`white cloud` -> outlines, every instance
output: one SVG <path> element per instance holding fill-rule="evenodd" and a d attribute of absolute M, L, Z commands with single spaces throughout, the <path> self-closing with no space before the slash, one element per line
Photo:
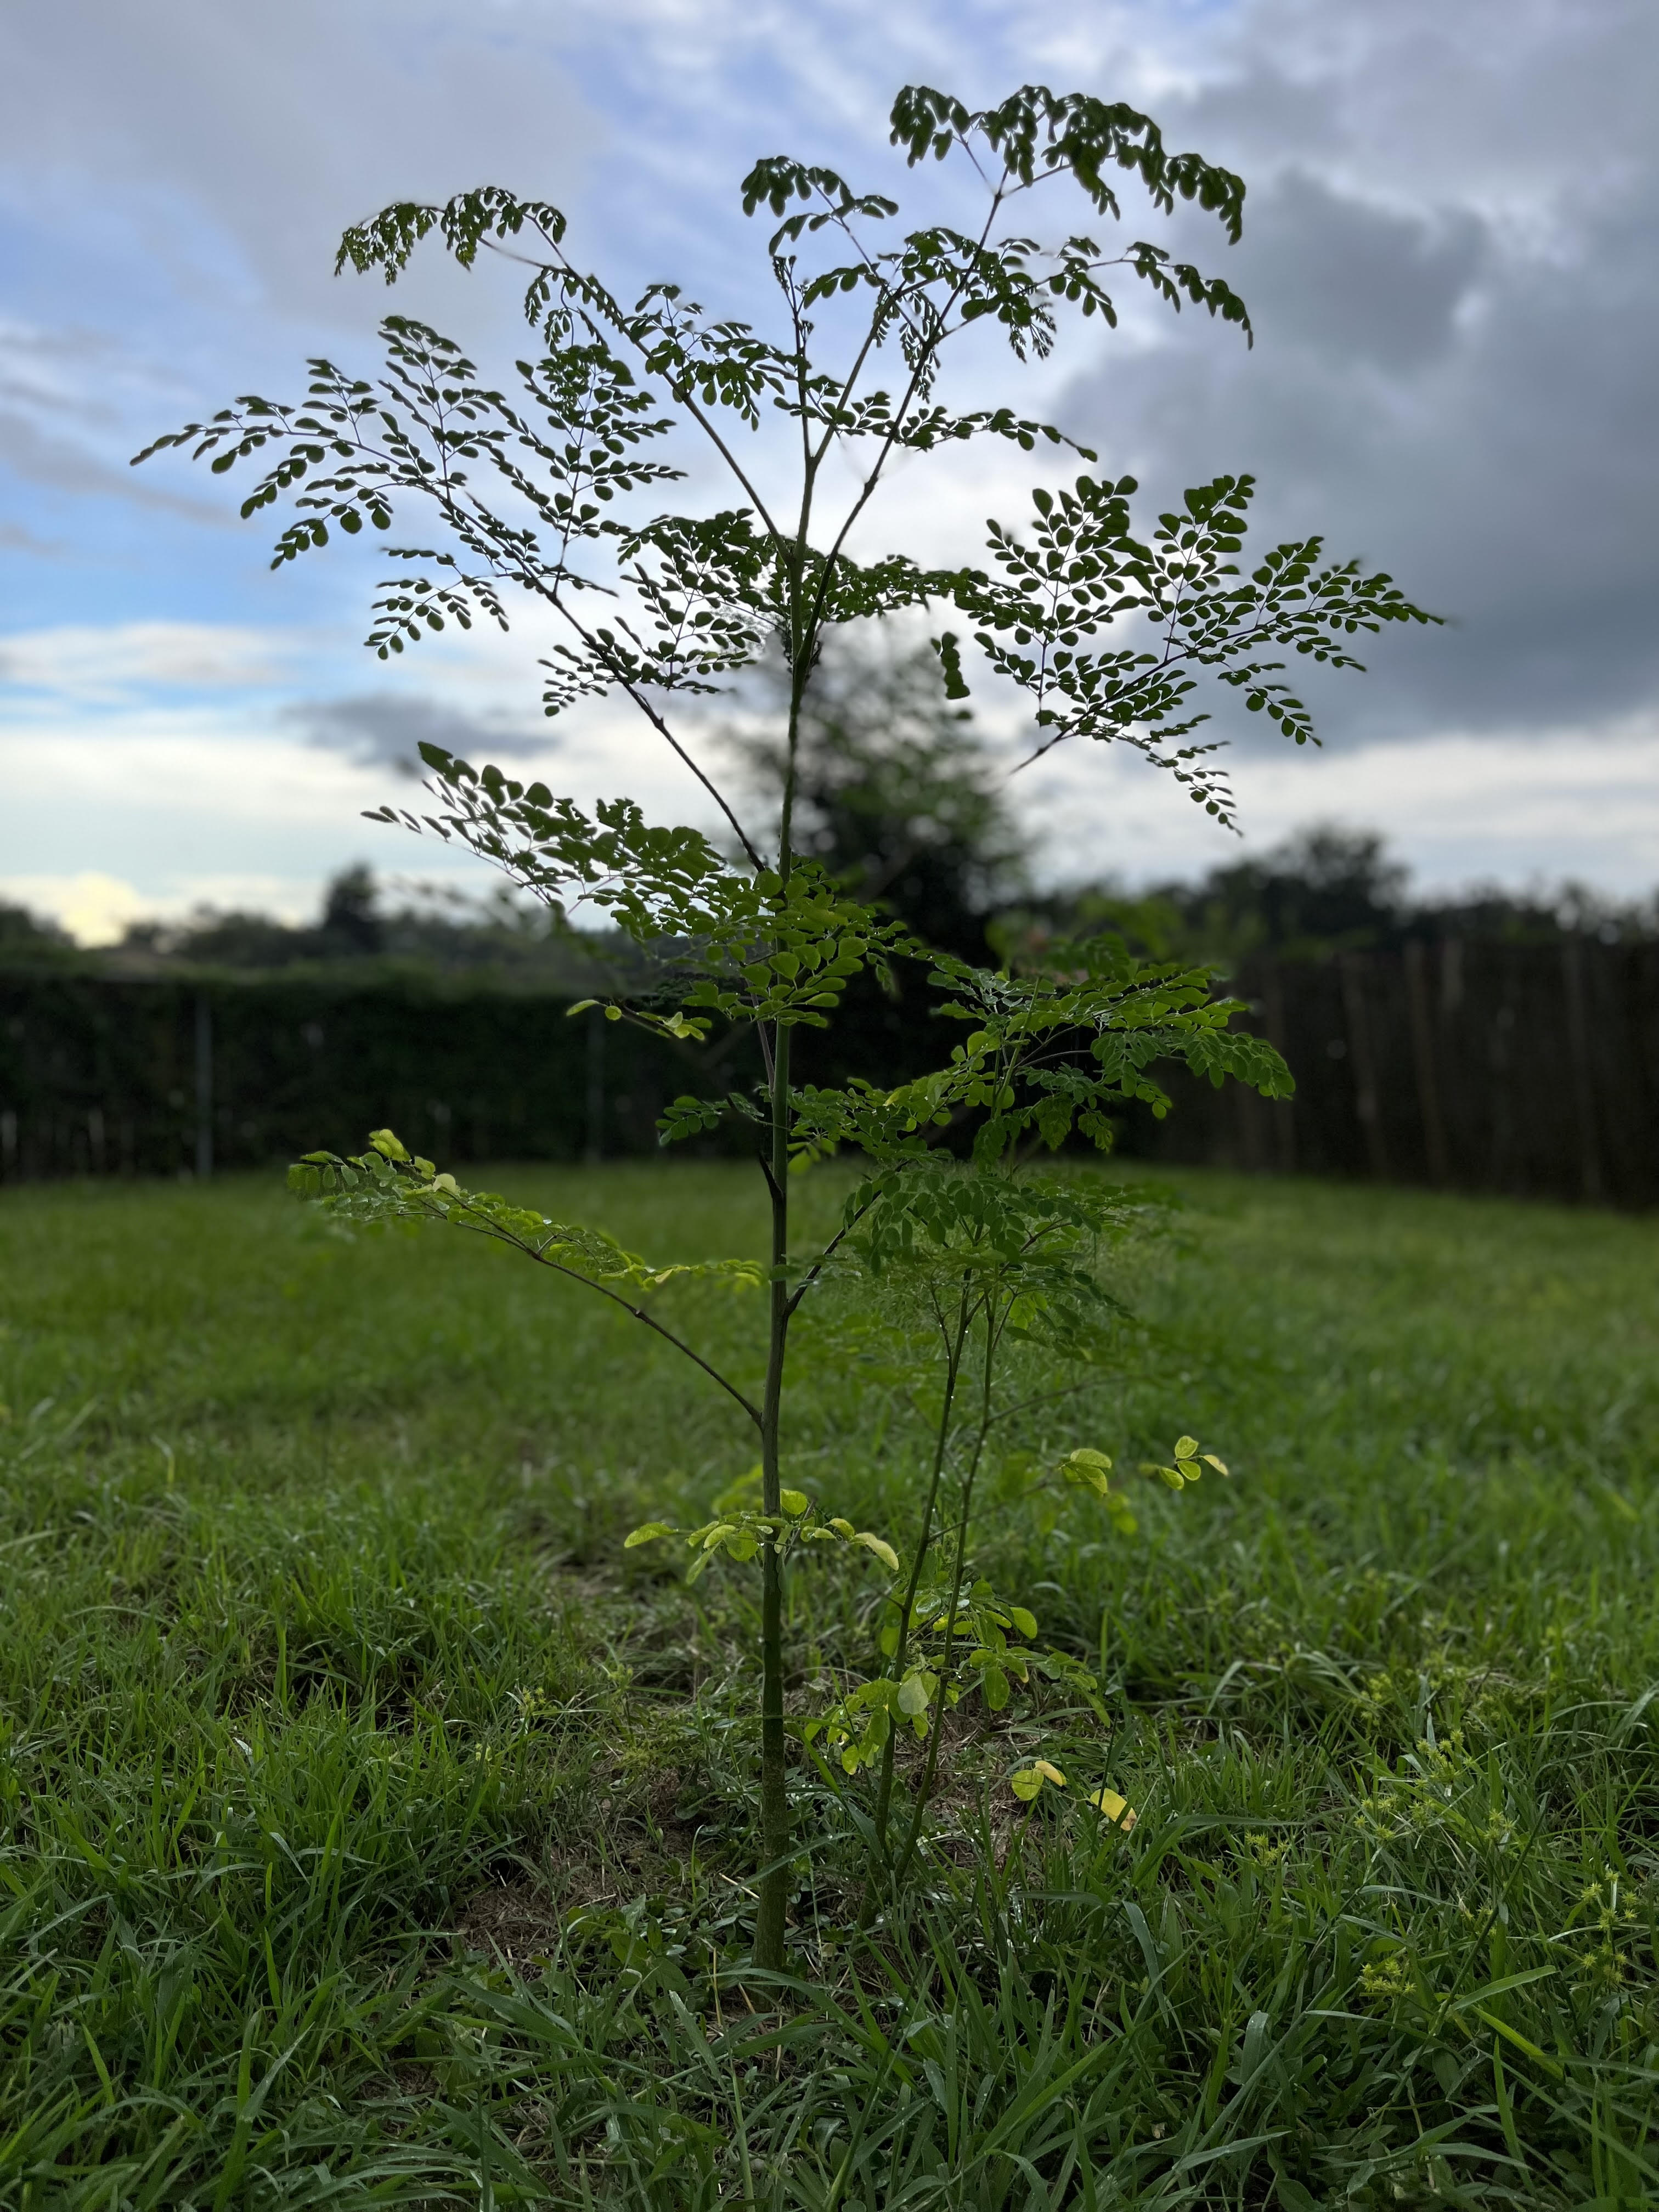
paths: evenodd
<path fill-rule="evenodd" d="M 118 941 L 128 924 L 143 917 L 151 910 L 142 895 L 125 880 L 99 871 L 84 871 L 70 875 L 22 874 L 0 879 L 0 897 L 58 922 L 82 946 L 96 946 Z"/>
<path fill-rule="evenodd" d="M 485 865 L 466 853 L 362 817 L 387 801 L 411 805 L 417 793 L 391 769 L 303 743 L 268 707 L 216 704 L 171 711 L 151 708 L 0 723 L 0 896 L 64 916 L 76 934 L 106 939 L 138 915 L 178 916 L 198 903 L 252 905 L 295 920 L 315 913 L 322 884 L 340 868 L 365 860 L 382 875 L 441 878 L 483 889 L 489 879 Z M 691 778 L 638 719 L 603 704 L 583 715 L 559 762 L 561 786 L 586 800 L 629 790 L 659 818 L 712 824 L 712 811 Z M 544 757 L 517 759 L 506 745 L 495 752 L 506 767 L 546 776 Z"/>
<path fill-rule="evenodd" d="M 294 924 L 314 918 L 324 882 L 249 872 L 212 872 L 177 879 L 167 891 L 143 890 L 128 880 L 98 870 L 66 874 L 23 873 L 0 877 L 0 901 L 21 905 L 62 925 L 82 947 L 92 948 L 119 942 L 130 924 L 143 921 L 179 921 L 203 908 L 270 915 Z"/>
<path fill-rule="evenodd" d="M 75 702 L 122 700 L 148 688 L 232 690 L 266 688 L 290 669 L 307 642 L 298 635 L 269 629 L 184 622 L 145 622 L 102 626 L 71 624 L 0 636 L 0 682 Z"/>
<path fill-rule="evenodd" d="M 1498 737 L 1462 734 L 1243 759 L 1232 772 L 1247 849 L 1257 851 L 1296 830 L 1327 820 L 1382 831 L 1425 891 L 1456 891 L 1481 881 L 1558 883 L 1571 877 L 1622 896 L 1648 895 L 1659 881 L 1659 717 L 1648 714 L 1611 728 Z M 1195 874 L 1237 858 L 1242 847 L 1133 755 L 1091 748 L 1023 773 L 1045 781 L 1019 793 L 1048 850 L 1050 872 L 1061 881 L 1112 874 L 1134 883 Z"/>
<path fill-rule="evenodd" d="M 0 784 L 8 794 L 0 829 L 0 896 L 65 914 L 69 902 L 102 900 L 106 923 L 183 913 L 198 902 L 255 904 L 294 918 L 314 911 L 320 884 L 338 869 L 366 858 L 380 866 L 407 865 L 403 846 L 360 817 L 386 796 L 386 774 L 366 775 L 333 757 L 251 728 L 221 711 L 148 713 L 0 728 Z M 71 927 L 108 934 L 89 909 Z"/>

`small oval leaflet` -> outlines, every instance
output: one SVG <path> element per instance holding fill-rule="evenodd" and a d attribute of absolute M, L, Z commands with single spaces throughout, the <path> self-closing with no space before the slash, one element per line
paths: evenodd
<path fill-rule="evenodd" d="M 1121 1794 L 1107 1787 L 1103 1786 L 1089 1794 L 1085 1802 L 1103 1814 L 1109 1820 L 1127 1832 L 1136 1825 L 1137 1814 Z"/>
<path fill-rule="evenodd" d="M 676 1533 L 669 1525 L 659 1522 L 647 1522 L 632 1530 L 624 1540 L 624 1549 L 631 1549 L 667 1535 Z"/>
<path fill-rule="evenodd" d="M 860 1531 L 853 1536 L 852 1540 L 866 1548 L 891 1572 L 897 1573 L 899 1563 L 895 1549 L 884 1539 L 867 1531 Z"/>
<path fill-rule="evenodd" d="M 1016 1796 L 1024 1802 L 1034 1802 L 1047 1782 L 1060 1789 L 1066 1786 L 1064 1773 L 1046 1759 L 1038 1759 L 1026 1767 L 1016 1771 L 1011 1778 L 1011 1786 Z"/>

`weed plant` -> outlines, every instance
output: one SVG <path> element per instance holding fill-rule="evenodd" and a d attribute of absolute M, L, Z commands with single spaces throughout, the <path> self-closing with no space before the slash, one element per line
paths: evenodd
<path fill-rule="evenodd" d="M 1099 1669 L 1103 1718 L 1055 1686 L 949 1734 L 936 1816 L 905 1904 L 859 1934 L 860 1839 L 811 1765 L 788 1975 L 768 1999 L 746 1964 L 757 1729 L 740 1683 L 755 1623 L 743 1570 L 717 1566 L 692 1589 L 619 1539 L 642 1512 L 705 1510 L 752 1450 L 741 1414 L 625 1317 L 465 1239 L 348 1237 L 258 1180 L 202 1189 L 25 1189 L 0 1206 L 0 1603 L 1 2200 L 28 2207 L 552 2203 L 796 2207 L 1640 2205 L 1659 2194 L 1656 1906 L 1656 1232 L 1652 1224 L 1498 1204 L 1187 1177 L 1174 1253 L 1137 1261 L 1139 1322 L 1088 1407 L 1104 1441 L 1132 1459 L 1189 1420 L 1227 1438 L 1232 1482 L 1137 1500 L 1138 1529 L 1109 1533 L 1063 1495 L 1010 1493 L 981 1539 L 987 1570 L 1037 1593 L 1045 1637 Z M 922 1413 L 831 1314 L 802 1335 L 803 1411 L 792 1478 L 831 1465 L 841 1497 L 902 1539 Z M 767 1218 L 742 1170 L 627 1168 L 506 1176 L 512 1194 L 675 1255 L 765 1249 Z M 870 1584 L 835 1559 L 792 1580 L 798 1711 L 868 1651 Z M 745 1325 L 724 1291 L 673 1294 L 737 1360 Z M 1073 1784 L 1022 1803 L 1009 1777 L 1041 1755 Z M 1080 1802 L 1108 1777 L 1138 1814 L 1127 1830 Z M 804 1186 L 808 1206 L 838 1198 L 828 1171 Z"/>

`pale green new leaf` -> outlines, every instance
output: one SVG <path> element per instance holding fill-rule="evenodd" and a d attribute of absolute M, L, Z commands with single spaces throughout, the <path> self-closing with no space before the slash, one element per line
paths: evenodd
<path fill-rule="evenodd" d="M 624 1540 L 624 1549 L 631 1549 L 678 1533 L 672 1526 L 658 1522 L 644 1523 L 630 1531 Z"/>

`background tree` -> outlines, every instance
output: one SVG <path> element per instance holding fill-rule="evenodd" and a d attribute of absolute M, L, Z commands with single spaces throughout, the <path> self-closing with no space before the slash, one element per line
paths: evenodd
<path fill-rule="evenodd" d="M 945 699 L 937 656 L 925 643 L 899 649 L 852 634 L 828 637 L 812 682 L 803 700 L 793 760 L 795 846 L 858 897 L 895 914 L 920 939 L 971 960 L 987 957 L 986 922 L 1026 890 L 1030 841 L 1013 813 L 1002 767 L 974 728 L 971 710 Z M 732 728 L 727 739 L 757 798 L 776 817 L 790 781 L 788 670 L 779 661 L 756 671 L 755 693 L 764 722 Z"/>
<path fill-rule="evenodd" d="M 1115 927 L 1149 957 L 1200 959 L 1226 969 L 1258 950 L 1294 957 L 1457 939 L 1491 943 L 1547 944 L 1577 936 L 1606 944 L 1651 942 L 1659 923 L 1655 901 L 1619 901 L 1572 882 L 1519 892 L 1492 884 L 1451 895 L 1412 896 L 1409 867 L 1389 853 L 1385 839 L 1377 832 L 1324 823 L 1298 831 L 1264 853 L 1213 868 L 1195 881 L 1170 880 L 1128 894 L 1109 884 L 1075 888 L 1029 902 L 994 932 L 1000 944 L 1038 945 L 1047 932 Z"/>
<path fill-rule="evenodd" d="M 258 912 L 198 908 L 179 921 L 143 921 L 129 925 L 114 955 L 117 966 L 181 965 L 263 972 L 317 963 L 412 966 L 513 978 L 575 992 L 590 990 L 611 971 L 601 955 L 614 949 L 607 941 L 590 942 L 532 902 L 514 898 L 504 884 L 483 898 L 469 896 L 448 886 L 386 886 L 360 864 L 329 881 L 315 921 L 292 924 Z"/>
<path fill-rule="evenodd" d="M 73 951 L 73 942 L 66 931 L 52 921 L 40 917 L 21 905 L 0 902 L 0 957 L 10 959 L 36 960 L 66 955 Z"/>
<path fill-rule="evenodd" d="M 1019 362 L 1050 354 L 1063 307 L 1114 324 L 1110 269 L 1248 329 L 1244 306 L 1225 283 L 1144 239 L 1110 256 L 1081 231 L 1033 235 L 1037 193 L 1075 185 L 1095 218 L 1120 221 L 1119 180 L 1135 180 L 1163 216 L 1184 198 L 1239 235 L 1244 186 L 1125 105 L 1030 85 L 983 112 L 927 86 L 901 91 L 890 120 L 907 162 L 964 161 L 982 197 L 971 228 L 937 217 L 883 245 L 897 201 L 786 155 L 762 159 L 744 180 L 744 208 L 776 219 L 766 253 L 780 307 L 775 331 L 707 315 L 673 283 L 651 283 L 630 306 L 568 254 L 561 211 L 491 187 L 434 206 L 401 203 L 346 234 L 340 261 L 394 281 L 433 234 L 466 267 L 493 245 L 529 269 L 525 309 L 543 350 L 516 363 L 517 396 L 486 381 L 458 343 L 409 317 L 386 318 L 384 371 L 371 380 L 318 360 L 302 405 L 248 398 L 166 439 L 225 471 L 259 455 L 268 465 L 243 514 L 295 499 L 276 565 L 419 506 L 442 542 L 394 544 L 368 642 L 384 658 L 453 621 L 507 623 L 507 590 L 528 592 L 557 625 L 544 696 L 550 713 L 605 692 L 627 696 L 696 781 L 740 860 L 695 829 L 653 827 L 631 799 L 577 804 L 424 744 L 434 811 L 383 809 L 380 817 L 464 842 L 553 907 L 586 901 L 659 961 L 659 988 L 614 999 L 606 1012 L 686 1038 L 747 1024 L 764 1056 L 761 1093 L 681 1101 L 666 1119 L 670 1138 L 733 1117 L 753 1123 L 771 1211 L 764 1359 L 758 1383 L 718 1371 L 647 1303 L 678 1273 L 633 1258 L 598 1232 L 468 1195 L 386 1133 L 356 1161 L 315 1156 L 305 1173 L 349 1212 L 441 1218 L 501 1239 L 618 1302 L 696 1360 L 756 1431 L 761 1500 L 695 1533 L 699 1559 L 722 1547 L 761 1565 L 761 1850 L 754 1954 L 763 1968 L 781 1964 L 793 1856 L 784 1708 L 783 1554 L 792 1545 L 866 1538 L 782 1482 L 788 1334 L 803 1300 L 842 1267 L 933 1266 L 959 1285 L 960 1352 L 985 1392 L 1008 1333 L 1046 1328 L 1062 1349 L 1090 1296 L 1091 1249 L 1112 1226 L 1112 1203 L 1024 1173 L 1030 1147 L 1081 1133 L 1109 1145 L 1113 1101 L 1164 1099 L 1149 1069 L 1162 1057 L 1280 1091 L 1285 1071 L 1192 970 L 1136 967 L 1116 942 L 1064 945 L 1051 969 L 998 973 L 928 948 L 802 854 L 794 824 L 804 710 L 831 631 L 943 602 L 963 623 L 986 666 L 1026 696 L 1040 755 L 1074 738 L 1129 744 L 1170 773 L 1214 819 L 1230 821 L 1232 802 L 1193 696 L 1208 672 L 1302 743 L 1312 726 L 1281 675 L 1283 650 L 1351 667 L 1356 633 L 1423 617 L 1388 580 L 1325 558 L 1318 538 L 1277 546 L 1246 574 L 1238 568 L 1253 482 L 1224 475 L 1137 527 L 1132 479 L 1085 475 L 1034 488 L 1026 532 L 993 523 L 988 566 L 926 569 L 903 552 L 866 557 L 863 529 L 894 459 L 985 437 L 1096 457 L 1008 405 L 957 410 L 939 396 L 943 353 L 970 326 L 1002 334 Z M 795 1030 L 824 1026 L 866 964 L 925 960 L 963 1040 L 942 1067 L 896 1091 L 799 1084 L 792 1063 Z M 674 714 L 673 695 L 704 692 L 772 653 L 787 667 L 787 764 L 775 842 L 750 833 Z M 791 1238 L 791 1167 L 841 1147 L 862 1163 L 839 1231 L 815 1250 Z M 725 471 L 735 505 L 712 512 L 661 512 L 660 489 L 683 474 L 659 442 L 683 429 Z M 939 1614 L 945 1662 L 895 1690 L 943 1711 L 955 1637 L 991 1651 L 991 1614 L 959 1622 L 966 1514 Z M 899 1607 L 894 1678 L 927 1568 L 935 1481 Z M 972 654 L 949 628 L 936 641 L 948 696 L 966 698 Z M 937 1152 L 938 1129 L 974 1128 L 961 1188 Z"/>
<path fill-rule="evenodd" d="M 1408 871 L 1385 854 L 1383 840 L 1377 834 L 1318 827 L 1300 834 L 1260 860 L 1246 860 L 1212 872 L 1188 901 L 1187 924 L 1229 950 L 1251 950 L 1255 942 L 1283 950 L 1308 941 L 1359 947 L 1379 942 L 1396 931 L 1404 914 Z"/>

